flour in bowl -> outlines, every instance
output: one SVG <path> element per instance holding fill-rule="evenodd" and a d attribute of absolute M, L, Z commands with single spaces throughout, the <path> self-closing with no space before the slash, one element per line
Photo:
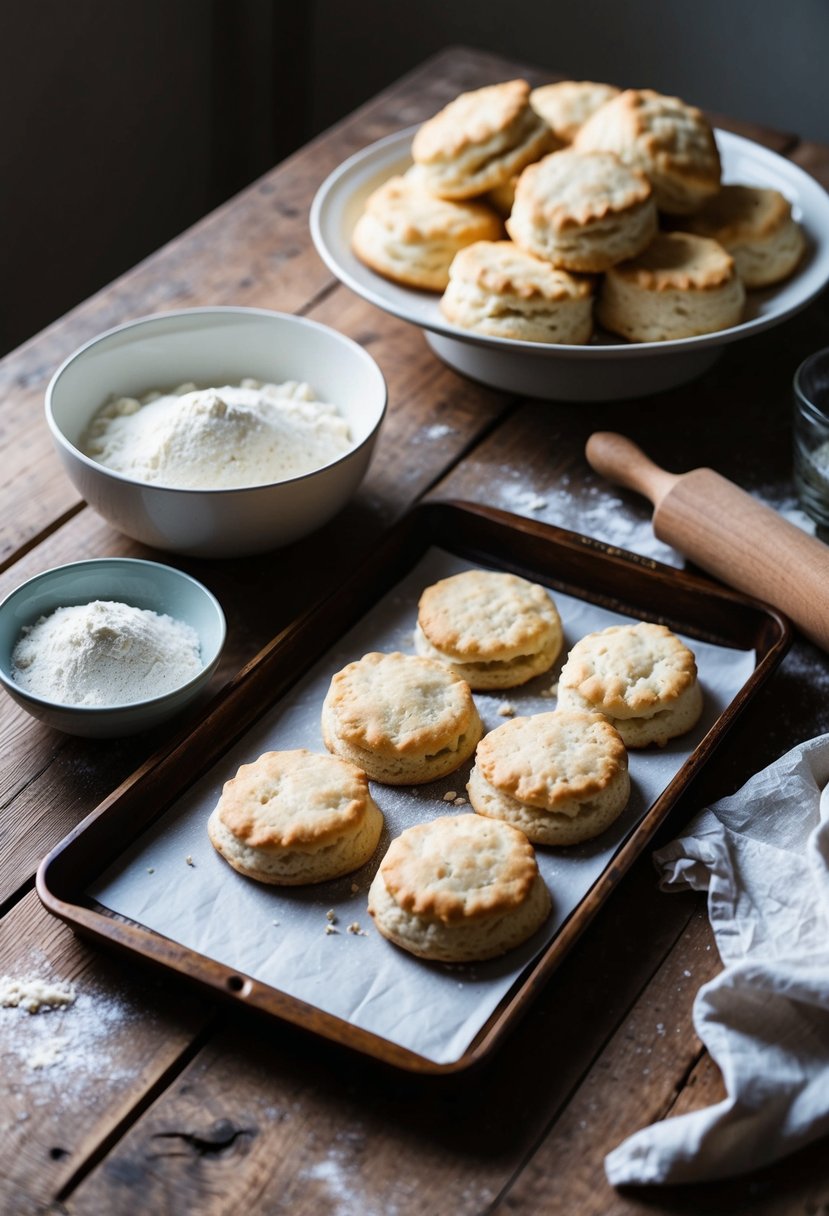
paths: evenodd
<path fill-rule="evenodd" d="M 186 684 L 202 670 L 199 636 L 191 626 L 172 617 L 117 602 L 96 600 L 84 605 L 62 607 L 23 630 L 12 653 L 12 677 L 24 690 L 55 703 L 85 706 L 115 706 L 158 697 Z"/>
<path fill-rule="evenodd" d="M 172 488 L 223 489 L 249 487 L 287 480 L 323 467 L 353 448 L 348 423 L 335 406 L 317 401 L 309 385 L 292 381 L 278 385 L 245 378 L 240 385 L 201 389 L 186 383 L 170 393 L 151 392 L 139 399 L 127 397 L 111 400 L 95 416 L 80 444 L 82 452 L 104 465 L 131 478 Z"/>

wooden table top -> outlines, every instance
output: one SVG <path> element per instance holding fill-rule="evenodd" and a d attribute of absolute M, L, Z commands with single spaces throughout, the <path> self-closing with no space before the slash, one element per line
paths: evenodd
<path fill-rule="evenodd" d="M 60 1021 L 59 1065 L 33 1068 L 25 1015 L 9 1010 L 0 1020 L 4 1096 L 0 1110 L 0 1211 L 12 1213 L 254 1212 L 400 1214 L 712 1212 L 815 1213 L 829 1206 L 825 1142 L 753 1175 L 713 1186 L 618 1193 L 605 1182 L 603 1156 L 627 1135 L 656 1119 L 717 1102 L 723 1093 L 719 1074 L 694 1034 L 690 1011 L 697 988 L 721 968 L 702 897 L 659 893 L 649 856 L 642 856 L 509 1039 L 480 1070 L 454 1078 L 419 1078 L 392 1071 L 290 1028 L 210 1004 L 191 990 L 91 948 L 43 910 L 32 886 L 39 859 L 161 745 L 163 732 L 107 743 L 74 739 L 41 727 L 3 696 L 0 713 L 4 757 L 0 817 L 0 975 L 42 974 L 74 983 L 79 999 Z M 85 339 L 134 316 L 181 306 L 236 303 L 293 312 L 331 324 L 368 347 L 387 377 L 391 402 L 373 466 L 356 500 L 315 538 L 278 554 L 279 596 L 262 593 L 274 578 L 274 557 L 222 562 L 172 559 L 216 592 L 229 618 L 229 645 L 213 685 L 217 692 L 276 632 L 326 592 L 423 495 L 474 499 L 551 522 L 681 565 L 680 557 L 654 542 L 645 501 L 603 483 L 584 463 L 584 441 L 593 429 L 622 430 L 673 471 L 710 464 L 783 512 L 793 512 L 789 425 L 791 374 L 804 355 L 826 344 L 829 320 L 826 296 L 776 329 L 728 348 L 711 371 L 687 387 L 637 401 L 577 406 L 523 400 L 465 381 L 430 354 L 419 331 L 366 304 L 334 280 L 312 248 L 306 217 L 316 187 L 342 159 L 381 136 L 426 118 L 462 90 L 523 73 L 539 84 L 546 75 L 480 52 L 454 49 L 437 56 L 320 137 L 152 257 L 2 361 L 0 426 L 3 446 L 0 595 L 52 565 L 97 555 L 156 555 L 116 533 L 80 501 L 56 462 L 42 416 L 43 389 L 57 364 Z M 671 816 L 672 833 L 697 808 L 736 789 L 747 777 L 797 742 L 829 730 L 829 658 L 800 639 Z M 829 187 L 829 149 L 717 116 L 717 121 L 790 157 Z"/>

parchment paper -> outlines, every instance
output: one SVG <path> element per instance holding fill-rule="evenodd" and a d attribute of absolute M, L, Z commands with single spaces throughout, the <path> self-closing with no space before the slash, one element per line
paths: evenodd
<path fill-rule="evenodd" d="M 440 1064 L 457 1061 L 528 963 L 552 938 L 604 870 L 622 843 L 754 670 L 755 654 L 684 639 L 696 655 L 706 702 L 703 717 L 694 732 L 661 748 L 630 754 L 632 798 L 621 818 L 596 840 L 570 849 L 537 849 L 540 868 L 553 896 L 553 916 L 529 942 L 497 961 L 451 966 L 425 963 L 396 948 L 377 933 L 366 910 L 366 891 L 392 836 L 430 817 L 472 809 L 443 801 L 448 790 L 463 796 L 471 762 L 446 779 L 425 786 L 394 788 L 373 784 L 372 791 L 385 816 L 386 828 L 373 861 L 354 874 L 329 883 L 291 889 L 261 885 L 236 873 L 212 848 L 205 825 L 226 780 L 265 751 L 303 746 L 324 752 L 319 725 L 320 708 L 333 672 L 370 650 L 412 652 L 417 600 L 425 585 L 472 565 L 440 549 L 432 549 L 276 706 L 89 889 L 102 905 L 217 961 Z M 629 619 L 558 592 L 553 595 L 563 621 L 566 646 L 554 670 L 515 691 L 474 695 L 487 731 L 508 720 L 498 710 L 507 701 L 521 714 L 551 711 L 556 702 L 549 694 L 568 649 L 585 634 Z M 328 910 L 334 910 L 336 933 L 326 933 Z"/>

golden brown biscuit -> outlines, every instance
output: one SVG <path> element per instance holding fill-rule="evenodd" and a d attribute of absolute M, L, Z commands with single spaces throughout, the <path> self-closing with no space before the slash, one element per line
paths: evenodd
<path fill-rule="evenodd" d="M 791 203 L 776 189 L 727 184 L 696 214 L 687 221 L 687 228 L 696 234 L 716 240 L 734 257 L 738 274 L 747 288 L 758 288 L 773 285 L 787 278 L 796 268 L 805 250 L 806 242 L 802 230 L 793 217 Z"/>
<path fill-rule="evenodd" d="M 574 276 L 520 249 L 510 241 L 479 242 L 464 249 L 456 256 L 450 268 L 450 282 L 441 300 L 441 310 L 447 319 L 458 326 L 495 337 L 546 343 L 582 344 L 588 342 L 592 333 L 593 284 L 591 280 Z"/>
<path fill-rule="evenodd" d="M 520 175 L 515 174 L 508 181 L 488 192 L 484 200 L 504 219 L 510 215 L 514 203 L 516 186 Z"/>
<path fill-rule="evenodd" d="M 504 823 L 486 820 L 472 814 L 442 817 L 406 830 L 390 846 L 370 889 L 368 908 L 379 931 L 398 946 L 422 958 L 445 962 L 475 961 L 495 957 L 527 940 L 546 920 L 551 908 L 550 894 L 539 873 L 534 852 L 525 835 Z"/>
<path fill-rule="evenodd" d="M 564 846 L 579 843 L 602 833 L 618 816 L 628 802 L 630 788 L 626 748 L 618 732 L 603 715 L 580 710 L 559 709 L 554 712 L 514 718 L 484 736 L 479 745 L 467 788 L 471 805 L 481 815 L 503 820 L 522 830 L 535 843 Z"/>
<path fill-rule="evenodd" d="M 428 659 L 399 653 L 371 652 L 334 675 L 322 708 L 322 734 L 327 749 L 364 769 L 375 780 L 391 785 L 427 783 L 453 771 L 471 756 L 484 729 L 467 683 L 444 665 Z"/>
<path fill-rule="evenodd" d="M 462 94 L 419 128 L 412 145 L 412 156 L 419 169 L 419 178 L 433 193 L 446 198 L 472 198 L 501 186 L 528 164 L 556 146 L 556 142 L 548 127 L 529 104 L 530 87 L 524 80 L 512 80 Z"/>
<path fill-rule="evenodd" d="M 475 690 L 501 689 L 515 687 L 548 670 L 559 655 L 563 641 L 562 627 L 557 609 L 545 588 L 510 573 L 481 570 L 470 570 L 441 580 L 424 590 L 419 601 L 415 646 L 418 653 L 447 664 Z"/>
<path fill-rule="evenodd" d="M 580 152 L 566 149 L 551 154 L 526 168 L 518 180 L 513 208 L 505 226 L 516 244 L 557 267 L 575 272 L 602 272 L 615 263 L 637 256 L 650 242 L 657 231 L 657 212 L 651 184 L 643 172 L 626 166 L 615 154 L 606 152 Z"/>
<path fill-rule="evenodd" d="M 684 232 L 660 232 L 639 257 L 609 268 L 602 283 L 597 308 L 597 318 L 603 327 L 632 341 L 645 342 L 675 340 L 725 329 L 739 323 L 744 312 L 745 292 L 732 257 L 715 241 Z"/>
<path fill-rule="evenodd" d="M 221 797 L 208 822 L 208 833 L 213 845 L 235 870 L 256 880 L 272 884 L 293 885 L 325 881 L 356 870 L 370 858 L 379 842 L 384 818 L 370 795 L 367 775 L 353 765 L 333 756 L 297 749 L 263 754 L 255 762 L 241 766 L 236 776 L 225 783 Z"/>
<path fill-rule="evenodd" d="M 558 705 L 560 709 L 585 709 L 603 714 L 616 729 L 627 747 L 643 747 L 653 743 L 661 745 L 693 728 L 701 715 L 703 704 L 694 655 L 666 626 L 642 621 L 634 625 L 613 626 L 582 638 L 570 651 L 559 680 Z"/>
<path fill-rule="evenodd" d="M 628 165 L 641 169 L 653 183 L 658 209 L 669 214 L 686 215 L 697 211 L 720 187 L 720 159 L 712 128 L 701 111 L 678 98 L 664 95 L 648 89 L 629 89 L 600 107 L 578 131 L 573 146 L 580 151 L 613 151 Z"/>
<path fill-rule="evenodd" d="M 584 123 L 604 104 L 620 94 L 616 86 L 588 81 L 561 81 L 533 89 L 530 95 L 530 103 L 552 130 L 555 136 L 565 144 L 571 143 Z"/>
<path fill-rule="evenodd" d="M 457 202 L 438 198 L 405 176 L 397 176 L 386 182 L 367 199 L 365 211 L 358 220 L 352 235 L 352 245 L 357 256 L 372 269 L 403 285 L 442 292 L 449 282 L 449 267 L 456 253 L 467 245 L 479 240 L 497 240 L 503 233 L 502 222 L 495 212 L 481 202 Z"/>

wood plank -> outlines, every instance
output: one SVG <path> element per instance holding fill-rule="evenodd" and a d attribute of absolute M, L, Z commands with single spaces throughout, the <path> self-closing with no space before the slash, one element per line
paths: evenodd
<path fill-rule="evenodd" d="M 0 447 L 15 452 L 15 462 L 5 464 L 0 485 L 7 508 L 0 522 L 0 566 L 78 504 L 78 497 L 57 463 L 42 416 L 42 399 L 49 378 L 65 357 L 86 340 L 122 321 L 157 311 L 213 304 L 265 307 L 288 312 L 304 312 L 335 281 L 312 247 L 307 218 L 313 195 L 327 174 L 353 152 L 386 134 L 427 118 L 461 90 L 491 80 L 514 67 L 505 60 L 459 49 L 439 54 L 372 100 L 139 265 L 0 362 Z"/>
<path fill-rule="evenodd" d="M 136 977 L 131 967 L 111 962 L 84 945 L 61 923 L 48 916 L 32 892 L 5 918 L 0 946 L 0 974 L 20 979 L 43 978 L 75 987 L 76 1001 L 65 1009 L 31 1014 L 20 1008 L 0 1008 L 0 1057 L 3 1061 L 3 1108 L 0 1114 L 0 1210 L 18 1212 L 18 1190 L 33 1204 L 48 1203 L 134 1110 L 138 1102 L 164 1081 L 198 1033 L 203 1033 L 214 1017 L 212 1008 L 200 998 L 146 975 Z"/>
<path fill-rule="evenodd" d="M 377 539 L 508 407 L 507 398 L 456 377 L 430 354 L 418 330 L 371 307 L 340 286 L 310 314 L 361 341 L 372 350 L 389 379 L 390 404 L 369 474 L 354 501 L 324 530 L 269 557 L 222 561 L 186 559 L 160 553 L 125 539 L 87 508 L 0 575 L 0 597 L 41 570 L 86 556 L 133 556 L 158 560 L 186 570 L 216 593 L 228 617 L 228 645 L 210 689 L 215 693 L 287 623 L 332 588 Z M 34 721 L 5 695 L 0 703 L 0 730 L 12 759 L 0 775 L 0 906 L 30 878 L 40 858 L 170 735 L 169 725 L 137 738 L 104 742 L 69 738 Z M 273 588 L 269 593 L 263 590 L 263 563 L 274 562 Z M 194 707 L 178 726 L 194 721 L 201 707 Z"/>
<path fill-rule="evenodd" d="M 80 1214 L 129 1211 L 129 1185 L 142 1174 L 146 1210 L 225 1213 L 232 1204 L 244 1210 L 289 1211 L 295 1216 L 311 1216 L 322 1211 L 471 1214 L 487 1210 L 549 1124 L 674 942 L 684 931 L 699 901 L 692 895 L 667 898 L 658 891 L 649 858 L 636 866 L 491 1063 L 469 1075 L 440 1080 L 405 1076 L 277 1026 L 261 1028 L 249 1018 L 233 1017 L 226 1032 L 210 1042 L 68 1199 L 69 1211 Z"/>
<path fill-rule="evenodd" d="M 0 1199 L 3 1203 L 7 1211 L 15 1216 L 64 1216 L 62 1205 L 50 1203 L 44 1204 L 9 1183 L 0 1182 Z"/>
<path fill-rule="evenodd" d="M 704 908 L 700 906 L 677 944 L 598 1059 L 585 1080 L 513 1184 L 492 1211 L 493 1215 L 510 1212 L 511 1216 L 541 1212 L 554 1176 L 556 1201 L 562 1212 L 578 1212 L 580 1216 L 620 1216 L 640 1209 L 627 1203 L 607 1184 L 603 1168 L 603 1157 L 627 1136 L 666 1115 L 685 1076 L 700 1056 L 701 1046 L 694 1032 L 691 1017 L 693 1001 L 699 986 L 719 972 L 720 964 Z"/>

